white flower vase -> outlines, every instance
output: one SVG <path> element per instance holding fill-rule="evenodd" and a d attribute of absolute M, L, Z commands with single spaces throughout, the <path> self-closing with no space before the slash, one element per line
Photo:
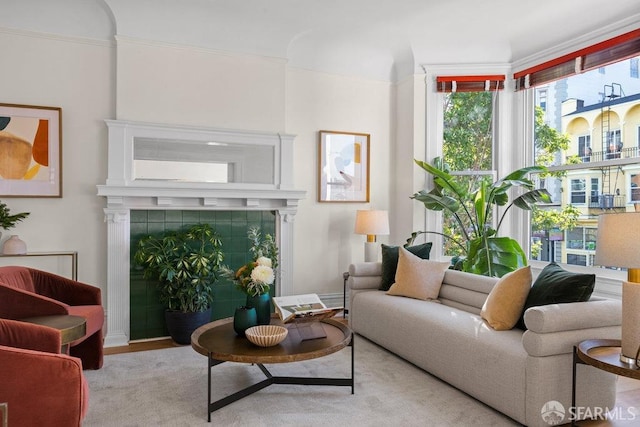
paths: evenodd
<path fill-rule="evenodd" d="M 26 244 L 23 240 L 20 239 L 18 235 L 11 235 L 9 239 L 4 243 L 3 248 L 3 255 L 17 255 L 26 254 L 27 251 Z"/>

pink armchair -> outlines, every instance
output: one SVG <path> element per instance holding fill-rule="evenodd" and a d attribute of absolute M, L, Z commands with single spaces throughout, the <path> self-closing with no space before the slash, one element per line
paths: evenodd
<path fill-rule="evenodd" d="M 0 402 L 7 402 L 8 426 L 32 426 L 45 424 L 52 426 L 80 426 L 88 407 L 89 390 L 82 369 L 82 364 L 79 359 L 60 353 L 60 335 L 58 331 L 48 327 L 0 318 Z"/>
<path fill-rule="evenodd" d="M 26 267 L 9 266 L 0 268 L 0 318 L 18 320 L 30 317 L 63 314 L 77 315 L 86 318 L 86 332 L 84 336 L 70 344 L 69 349 L 70 356 L 81 358 L 83 369 L 99 369 L 103 363 L 103 334 L 104 312 L 101 302 L 101 290 L 97 287 L 85 284 L 50 273 Z"/>

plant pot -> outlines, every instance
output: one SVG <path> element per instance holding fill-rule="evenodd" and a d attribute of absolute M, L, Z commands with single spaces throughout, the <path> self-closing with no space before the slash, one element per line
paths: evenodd
<path fill-rule="evenodd" d="M 257 325 L 264 325 L 270 323 L 271 310 L 270 298 L 271 299 L 270 295 L 267 293 L 255 296 L 251 296 L 247 295 L 246 304 L 247 307 L 253 307 L 256 309 L 257 321 Z"/>
<path fill-rule="evenodd" d="M 191 344 L 191 335 L 197 328 L 211 321 L 212 308 L 202 312 L 185 312 L 170 310 L 165 310 L 165 317 L 167 328 L 171 337 L 177 344 L 186 345 Z"/>

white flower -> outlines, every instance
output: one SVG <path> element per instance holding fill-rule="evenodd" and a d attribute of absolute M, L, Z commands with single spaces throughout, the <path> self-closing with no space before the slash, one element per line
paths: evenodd
<path fill-rule="evenodd" d="M 273 270 L 271 267 L 263 265 L 258 265 L 251 271 L 251 278 L 253 281 L 268 284 L 272 284 L 274 280 L 274 275 Z"/>
<path fill-rule="evenodd" d="M 260 257 L 256 260 L 256 264 L 260 266 L 272 267 L 272 261 L 270 258 L 266 257 Z"/>

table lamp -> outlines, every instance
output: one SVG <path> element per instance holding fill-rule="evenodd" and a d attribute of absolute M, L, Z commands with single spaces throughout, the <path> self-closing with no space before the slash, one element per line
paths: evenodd
<path fill-rule="evenodd" d="M 365 262 L 373 262 L 377 261 L 377 250 L 376 235 L 389 235 L 389 227 L 388 212 L 381 210 L 358 210 L 356 216 L 355 233 L 367 235 L 367 239 L 365 243 Z"/>
<path fill-rule="evenodd" d="M 640 212 L 625 212 L 623 213 L 601 214 L 598 219 L 598 228 L 596 242 L 596 253 L 594 263 L 603 266 L 627 268 L 627 281 L 623 282 L 622 295 L 622 340 L 620 361 L 634 365 L 636 361 L 636 355 L 640 346 Z"/>

